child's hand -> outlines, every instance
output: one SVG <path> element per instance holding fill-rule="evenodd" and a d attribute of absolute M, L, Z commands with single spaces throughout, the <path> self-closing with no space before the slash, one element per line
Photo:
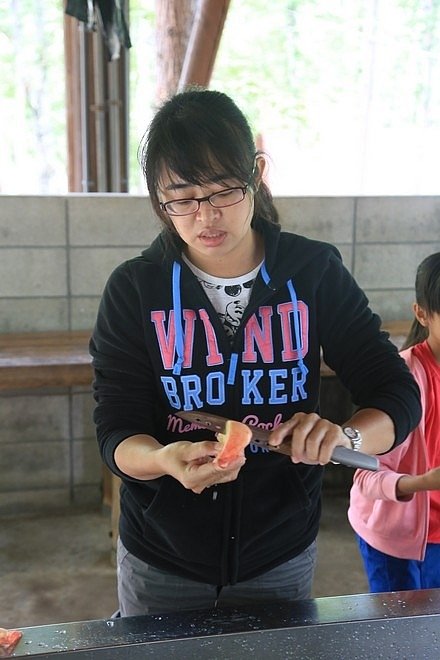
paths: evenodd
<path fill-rule="evenodd" d="M 426 472 L 424 476 L 424 481 L 427 487 L 426 490 L 440 490 L 440 467 L 436 467 Z"/>

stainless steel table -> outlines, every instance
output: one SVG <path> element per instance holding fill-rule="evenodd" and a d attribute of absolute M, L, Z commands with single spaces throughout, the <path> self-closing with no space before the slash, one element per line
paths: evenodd
<path fill-rule="evenodd" d="M 80 660 L 139 660 L 145 658 L 191 660 L 263 660 L 274 659 L 319 660 L 440 659 L 440 589 L 320 598 L 299 602 L 289 606 L 272 603 L 262 607 L 210 610 L 162 614 L 111 620 L 84 621 L 24 628 L 22 638 L 13 657 L 28 657 L 52 660 L 56 658 Z"/>

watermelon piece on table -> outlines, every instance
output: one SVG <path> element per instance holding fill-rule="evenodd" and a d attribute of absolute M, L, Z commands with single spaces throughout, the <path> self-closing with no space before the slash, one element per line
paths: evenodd
<path fill-rule="evenodd" d="M 249 444 L 252 438 L 252 430 L 244 423 L 233 420 L 226 420 L 225 429 L 224 433 L 217 433 L 217 439 L 223 446 L 220 452 L 213 461 L 221 468 L 227 468 L 240 457 L 244 456 L 245 449 Z"/>
<path fill-rule="evenodd" d="M 17 630 L 8 630 L 0 627 L 0 658 L 5 657 L 9 657 L 12 653 L 22 637 L 22 632 Z"/>

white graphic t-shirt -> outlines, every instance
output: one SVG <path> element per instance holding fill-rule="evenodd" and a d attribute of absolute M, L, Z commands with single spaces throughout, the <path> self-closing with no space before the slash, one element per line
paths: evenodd
<path fill-rule="evenodd" d="M 263 262 L 247 274 L 234 278 L 219 278 L 206 273 L 195 266 L 183 255 L 182 255 L 185 262 L 197 278 L 219 316 L 228 335 L 232 337 L 235 333 L 239 325 L 245 309 L 249 301 L 253 284 Z"/>

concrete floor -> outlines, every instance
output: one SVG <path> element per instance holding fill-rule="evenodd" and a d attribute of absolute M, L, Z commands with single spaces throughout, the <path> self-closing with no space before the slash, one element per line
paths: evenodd
<path fill-rule="evenodd" d="M 45 516 L 0 518 L 0 627 L 17 628 L 54 623 L 109 618 L 117 607 L 115 583 L 115 570 L 112 560 L 110 529 L 110 512 L 106 510 L 69 510 Z M 318 564 L 315 578 L 314 597 L 363 593 L 369 591 L 351 528 L 346 519 L 347 499 L 346 494 L 324 493 L 322 522 L 318 540 Z"/>

